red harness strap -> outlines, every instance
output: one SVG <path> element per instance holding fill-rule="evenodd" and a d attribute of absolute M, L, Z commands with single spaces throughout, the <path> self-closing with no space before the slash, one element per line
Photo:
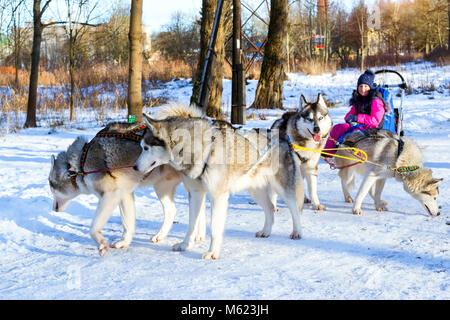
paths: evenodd
<path fill-rule="evenodd" d="M 334 162 L 330 159 L 323 157 L 323 158 L 330 166 L 330 167 L 332 170 L 337 169 L 342 169 L 354 166 L 363 163 L 361 162 L 356 162 L 345 166 L 339 167 L 336 166 L 335 162 Z"/>

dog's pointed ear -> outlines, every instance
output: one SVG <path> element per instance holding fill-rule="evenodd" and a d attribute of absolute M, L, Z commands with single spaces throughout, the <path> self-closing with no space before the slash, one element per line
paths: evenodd
<path fill-rule="evenodd" d="M 158 123 L 158 121 L 153 119 L 146 114 L 144 112 L 143 117 L 144 115 L 143 119 L 146 126 L 153 132 L 157 132 L 159 128 Z"/>
<path fill-rule="evenodd" d="M 300 102 L 299 111 L 303 110 L 303 109 L 307 104 L 306 98 L 305 98 L 303 94 L 302 94 L 300 98 Z"/>
<path fill-rule="evenodd" d="M 56 159 L 54 155 L 52 155 L 51 158 L 51 168 L 53 168 L 55 164 Z"/>
<path fill-rule="evenodd" d="M 442 183 L 443 179 L 444 178 L 439 178 L 441 179 L 432 179 L 430 183 L 427 185 L 430 187 L 437 187 Z"/>
<path fill-rule="evenodd" d="M 143 119 L 146 124 L 147 124 L 147 122 L 152 120 L 152 118 L 148 115 L 145 113 L 143 113 Z"/>
<path fill-rule="evenodd" d="M 319 93 L 317 97 L 317 99 L 316 103 L 326 108 L 327 106 L 325 101 L 321 93 Z"/>

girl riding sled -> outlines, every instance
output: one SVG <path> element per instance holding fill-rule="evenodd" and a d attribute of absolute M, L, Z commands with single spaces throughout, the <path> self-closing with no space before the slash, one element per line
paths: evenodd
<path fill-rule="evenodd" d="M 383 126 L 385 111 L 385 103 L 381 94 L 375 89 L 374 82 L 375 75 L 372 70 L 367 69 L 358 79 L 357 86 L 357 90 L 354 91 L 350 102 L 351 108 L 344 118 L 346 122 L 333 126 L 328 139 L 325 145 L 324 149 L 332 149 L 336 147 L 336 144 L 339 138 L 347 132 L 358 130 L 364 130 L 370 128 L 382 128 Z M 327 153 L 335 154 L 335 150 L 323 150 Z M 321 155 L 325 157 L 330 157 L 330 155 L 324 154 Z"/>

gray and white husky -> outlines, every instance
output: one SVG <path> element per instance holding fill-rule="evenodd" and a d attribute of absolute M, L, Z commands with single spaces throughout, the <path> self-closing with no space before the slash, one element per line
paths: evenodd
<path fill-rule="evenodd" d="M 90 143 L 87 154 L 84 147 L 88 141 L 83 137 L 79 137 L 64 151 L 59 153 L 56 158 L 52 155 L 52 163 L 49 178 L 50 189 L 54 196 L 53 211 L 64 211 L 71 200 L 81 194 L 95 194 L 99 199 L 94 219 L 90 231 L 91 236 L 98 246 L 99 254 L 103 257 L 108 251 L 108 244 L 101 231 L 114 209 L 119 205 L 124 231 L 121 240 L 112 244 L 113 248 L 125 248 L 129 246 L 135 230 L 135 216 L 134 191 L 137 186 L 153 186 L 164 210 L 164 222 L 158 233 L 150 239 L 154 243 L 164 238 L 171 228 L 176 210 L 173 199 L 175 188 L 181 181 L 181 177 L 176 170 L 167 165 L 155 168 L 150 172 L 143 174 L 131 168 L 142 151 L 138 142 L 125 139 L 110 137 L 95 137 Z M 125 133 L 135 128 L 137 124 L 115 123 L 107 126 L 100 132 L 107 133 Z M 85 158 L 83 168 L 84 172 L 99 171 L 84 175 L 80 174 L 83 154 Z M 131 166 L 117 170 L 107 170 L 125 166 Z"/>
<path fill-rule="evenodd" d="M 148 128 L 141 142 L 143 151 L 136 162 L 135 169 L 144 174 L 163 164 L 170 164 L 181 174 L 184 184 L 189 191 L 189 226 L 184 241 L 173 246 L 174 251 L 185 251 L 193 245 L 195 227 L 201 206 L 207 193 L 211 202 L 211 241 L 209 250 L 203 255 L 203 259 L 218 259 L 220 254 L 228 205 L 229 194 L 247 189 L 252 197 L 265 211 L 265 222 L 262 230 L 256 233 L 256 237 L 266 237 L 270 235 L 274 218 L 274 209 L 269 194 L 269 189 L 273 190 L 284 200 L 291 212 L 293 223 L 293 230 L 290 237 L 297 240 L 301 237 L 299 208 L 303 207 L 303 185 L 300 169 L 300 162 L 287 140 L 267 136 L 256 131 L 240 134 L 238 130 L 225 126 L 217 127 L 204 118 L 187 118 L 173 117 L 158 121 L 145 116 L 144 120 Z"/>
<path fill-rule="evenodd" d="M 283 114 L 282 118 L 275 121 L 271 128 L 279 130 L 280 137 L 289 138 L 291 142 L 299 146 L 309 149 L 322 149 L 326 142 L 327 137 L 332 128 L 332 120 L 329 114 L 327 105 L 321 94 L 318 94 L 316 102 L 307 102 L 304 96 L 301 95 L 300 109 L 296 112 L 288 112 Z M 295 149 L 302 163 L 301 168 L 302 175 L 306 179 L 308 187 L 308 193 L 314 210 L 324 210 L 325 206 L 320 203 L 317 193 L 318 167 L 320 156 L 318 152 Z"/>
<path fill-rule="evenodd" d="M 356 165 L 346 166 L 356 163 L 351 160 L 335 157 L 337 167 L 344 167 L 339 170 L 344 197 L 346 202 L 353 202 L 348 189 L 354 184 L 354 177 L 356 173 L 363 175 L 364 177 L 354 202 L 352 213 L 362 215 L 361 204 L 368 192 L 374 200 L 377 211 L 386 211 L 387 202 L 381 200 L 381 194 L 387 178 L 394 178 L 398 181 L 403 183 L 404 190 L 423 205 L 429 215 L 436 216 L 440 215 L 437 203 L 438 187 L 443 179 L 433 179 L 431 169 L 423 167 L 423 158 L 419 148 L 414 141 L 403 137 L 399 137 L 386 130 L 379 130 L 373 134 L 367 135 L 359 131 L 348 134 L 345 138 L 343 147 L 349 146 L 360 149 L 367 153 L 369 162 Z M 338 150 L 336 154 L 348 157 L 353 157 L 343 150 Z"/>

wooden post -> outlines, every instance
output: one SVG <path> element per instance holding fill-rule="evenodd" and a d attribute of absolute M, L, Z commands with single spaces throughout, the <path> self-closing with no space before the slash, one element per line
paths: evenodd
<path fill-rule="evenodd" d="M 246 122 L 245 86 L 245 81 L 244 70 L 242 62 L 241 35 L 241 4 L 240 0 L 233 0 L 233 37 L 232 68 L 232 100 L 231 123 L 236 124 L 245 124 Z"/>

